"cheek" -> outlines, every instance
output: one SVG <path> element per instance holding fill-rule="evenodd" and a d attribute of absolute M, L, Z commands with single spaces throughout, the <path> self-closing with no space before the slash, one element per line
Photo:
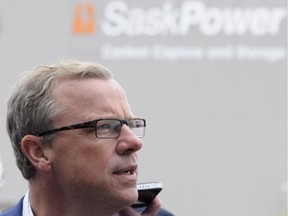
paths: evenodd
<path fill-rule="evenodd" d="M 88 142 L 76 143 L 75 140 L 73 144 L 72 142 L 68 147 L 63 145 L 55 149 L 55 157 L 54 163 L 59 172 L 65 173 L 66 177 L 70 175 L 70 178 L 77 178 L 76 175 L 82 174 L 87 177 L 94 177 L 94 179 L 97 175 L 99 179 L 99 177 L 105 175 L 110 171 L 113 164 L 113 155 L 115 151 L 112 147 L 114 145 L 109 145 L 105 143 L 96 142 Z"/>

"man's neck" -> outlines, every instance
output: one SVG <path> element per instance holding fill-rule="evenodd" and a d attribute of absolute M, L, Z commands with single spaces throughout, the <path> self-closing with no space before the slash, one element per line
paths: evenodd
<path fill-rule="evenodd" d="M 110 205 L 105 206 L 103 200 L 99 199 L 100 200 L 90 198 L 84 195 L 82 196 L 78 194 L 76 195 L 72 195 L 68 193 L 63 192 L 55 187 L 48 186 L 38 185 L 33 182 L 30 186 L 30 194 L 29 199 L 32 210 L 35 216 L 77 216 L 81 215 L 90 216 L 112 216 L 120 210 Z"/>

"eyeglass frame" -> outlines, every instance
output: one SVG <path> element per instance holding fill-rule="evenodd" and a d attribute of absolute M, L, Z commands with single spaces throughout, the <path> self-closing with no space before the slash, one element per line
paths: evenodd
<path fill-rule="evenodd" d="M 97 134 L 97 122 L 104 120 L 116 120 L 120 122 L 121 123 L 121 127 L 120 127 L 122 130 L 122 127 L 124 124 L 128 126 L 131 129 L 129 126 L 128 122 L 131 120 L 142 120 L 144 124 L 143 125 L 144 130 L 143 135 L 143 136 L 138 136 L 139 138 L 143 138 L 144 136 L 145 134 L 146 120 L 142 118 L 133 118 L 124 120 L 113 118 L 102 118 L 98 119 L 85 122 L 74 124 L 68 126 L 64 126 L 59 128 L 54 128 L 46 131 L 33 134 L 33 135 L 38 136 L 43 136 L 51 134 L 62 131 L 72 130 L 77 129 L 94 128 L 95 130 L 95 135 L 97 138 L 104 139 L 111 139 L 120 137 L 121 131 L 118 133 L 118 136 L 112 137 L 98 137 Z"/>

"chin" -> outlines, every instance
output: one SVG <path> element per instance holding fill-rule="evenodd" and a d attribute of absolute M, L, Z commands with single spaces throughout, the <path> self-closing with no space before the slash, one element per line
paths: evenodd
<path fill-rule="evenodd" d="M 138 197 L 138 192 L 136 188 L 130 188 L 128 189 L 127 189 L 121 193 L 121 197 L 125 205 L 126 206 L 134 204 L 137 201 Z"/>

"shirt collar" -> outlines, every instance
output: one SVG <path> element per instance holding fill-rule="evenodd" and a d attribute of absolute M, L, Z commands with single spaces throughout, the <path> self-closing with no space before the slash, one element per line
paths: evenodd
<path fill-rule="evenodd" d="M 34 216 L 30 203 L 29 198 L 29 191 L 27 191 L 24 197 L 23 202 L 23 206 L 22 215 L 25 216 Z"/>

